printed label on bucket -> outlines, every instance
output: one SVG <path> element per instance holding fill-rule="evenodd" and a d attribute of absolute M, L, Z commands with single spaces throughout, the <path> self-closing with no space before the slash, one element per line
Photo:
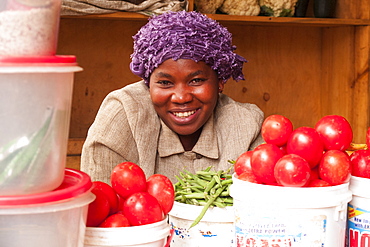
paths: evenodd
<path fill-rule="evenodd" d="M 236 247 L 258 247 L 262 246 L 267 247 L 323 247 L 325 242 L 325 236 L 327 221 L 326 215 L 309 216 L 303 215 L 298 216 L 294 215 L 274 216 L 264 217 L 258 216 L 255 220 L 253 215 L 249 215 L 249 217 L 243 219 L 243 222 L 237 219 L 235 223 Z"/>
<path fill-rule="evenodd" d="M 347 247 L 370 247 L 370 211 L 355 207 L 349 203 L 348 206 L 348 224 Z"/>

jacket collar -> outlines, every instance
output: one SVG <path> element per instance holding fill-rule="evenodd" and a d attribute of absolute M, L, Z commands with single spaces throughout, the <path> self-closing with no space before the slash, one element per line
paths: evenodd
<path fill-rule="evenodd" d="M 192 151 L 203 156 L 213 159 L 219 159 L 219 152 L 216 132 L 214 128 L 214 118 L 213 114 L 203 127 L 203 129 L 198 141 L 194 147 Z M 170 129 L 168 127 L 161 119 L 161 132 L 159 136 L 158 147 L 158 152 L 160 157 L 165 157 L 181 153 L 185 153 L 184 149 L 177 134 Z"/>

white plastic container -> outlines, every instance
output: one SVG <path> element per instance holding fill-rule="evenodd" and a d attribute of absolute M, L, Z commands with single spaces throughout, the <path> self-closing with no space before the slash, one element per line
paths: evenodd
<path fill-rule="evenodd" d="M 64 176 L 68 139 L 72 97 L 74 73 L 83 70 L 77 66 L 75 56 L 55 56 L 53 57 L 0 57 L 0 127 L 1 131 L 0 146 L 0 195 L 17 195 L 39 193 L 53 190 L 61 184 Z"/>
<path fill-rule="evenodd" d="M 170 227 L 167 222 L 167 218 L 165 220 L 151 224 L 144 225 L 140 226 L 124 227 L 109 228 L 95 227 L 87 227 L 86 230 L 84 242 L 84 247 L 163 247 L 167 244 L 167 240 L 170 235 Z"/>
<path fill-rule="evenodd" d="M 234 220 L 234 214 L 233 207 L 219 208 L 215 207 L 209 208 L 200 222 L 193 227 L 189 229 L 190 226 L 200 213 L 203 208 L 202 206 L 198 206 L 175 202 L 173 207 L 169 214 L 169 223 L 174 230 L 174 234 L 171 243 L 171 247 L 203 247 L 220 246 L 225 247 L 234 246 L 234 228 L 233 224 Z"/>
<path fill-rule="evenodd" d="M 274 243 L 280 243 L 279 246 L 302 247 L 343 247 L 345 243 L 345 236 L 347 216 L 347 203 L 352 199 L 352 194 L 349 188 L 349 183 L 336 186 L 324 187 L 306 188 L 286 187 L 265 185 L 247 182 L 237 179 L 234 174 L 230 193 L 234 200 L 236 247 L 245 246 L 253 243 L 253 246 L 264 246 L 263 243 L 267 246 L 273 246 Z"/>
<path fill-rule="evenodd" d="M 56 53 L 58 37 L 60 14 L 61 4 L 61 0 L 2 0 L 0 4 L 0 56 L 52 56 Z"/>
<path fill-rule="evenodd" d="M 346 246 L 351 247 L 366 247 L 370 246 L 370 179 L 366 178 L 352 176 L 350 182 L 350 189 L 353 194 L 353 198 L 348 204 L 348 216 L 347 237 L 347 241 Z"/>
<path fill-rule="evenodd" d="M 90 192 L 92 184 L 89 176 L 82 172 L 70 169 L 66 169 L 63 182 L 59 188 L 53 191 L 44 193 L 30 195 L 16 196 L 6 196 L 0 197 L 0 246 L 10 247 L 82 247 L 86 225 L 86 221 L 88 204 L 94 200 L 95 196 Z"/>

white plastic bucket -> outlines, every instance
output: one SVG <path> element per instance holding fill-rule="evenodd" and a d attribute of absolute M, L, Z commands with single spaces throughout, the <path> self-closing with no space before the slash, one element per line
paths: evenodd
<path fill-rule="evenodd" d="M 0 247 L 82 247 L 85 232 L 88 204 L 94 200 L 95 196 L 90 192 L 92 185 L 90 178 L 87 174 L 73 169 L 66 169 L 63 182 L 59 188 L 49 192 L 29 195 L 0 197 Z"/>
<path fill-rule="evenodd" d="M 169 223 L 174 230 L 174 234 L 171 243 L 171 247 L 195 247 L 220 246 L 225 247 L 234 246 L 234 226 L 233 228 L 234 214 L 233 207 L 219 208 L 215 207 L 209 208 L 200 222 L 193 227 L 189 229 L 190 226 L 203 209 L 203 206 L 198 206 L 175 202 L 173 207 L 169 214 Z"/>
<path fill-rule="evenodd" d="M 336 186 L 308 188 L 286 187 L 265 185 L 247 182 L 237 179 L 234 174 L 230 193 L 234 200 L 236 246 L 274 246 L 305 247 L 343 247 L 345 243 L 345 236 L 347 216 L 347 203 L 352 199 L 352 194 L 349 190 L 349 183 Z"/>
<path fill-rule="evenodd" d="M 350 189 L 353 194 L 353 198 L 348 204 L 348 210 L 347 243 L 348 247 L 370 247 L 370 179 L 352 176 L 350 182 Z"/>
<path fill-rule="evenodd" d="M 165 220 L 151 224 L 143 225 L 139 226 L 125 227 L 105 228 L 99 227 L 87 227 L 85 233 L 84 246 L 87 247 L 164 247 L 170 234 L 171 229 L 167 222 L 167 218 Z"/>

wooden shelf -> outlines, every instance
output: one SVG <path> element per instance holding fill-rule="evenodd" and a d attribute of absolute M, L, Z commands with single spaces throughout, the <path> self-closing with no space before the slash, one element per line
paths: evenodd
<path fill-rule="evenodd" d="M 316 18 L 280 17 L 251 16 L 237 16 L 233 15 L 213 14 L 206 14 L 211 18 L 217 20 L 221 22 L 231 22 L 235 24 L 242 25 L 259 25 L 300 26 L 316 26 L 321 27 L 344 26 L 366 26 L 370 25 L 370 20 L 366 19 L 353 19 L 331 18 Z M 150 17 L 139 13 L 131 12 L 116 12 L 109 14 L 94 15 L 74 16 L 62 16 L 62 18 L 89 19 L 101 19 L 124 20 L 136 20 L 141 21 L 146 20 Z"/>

